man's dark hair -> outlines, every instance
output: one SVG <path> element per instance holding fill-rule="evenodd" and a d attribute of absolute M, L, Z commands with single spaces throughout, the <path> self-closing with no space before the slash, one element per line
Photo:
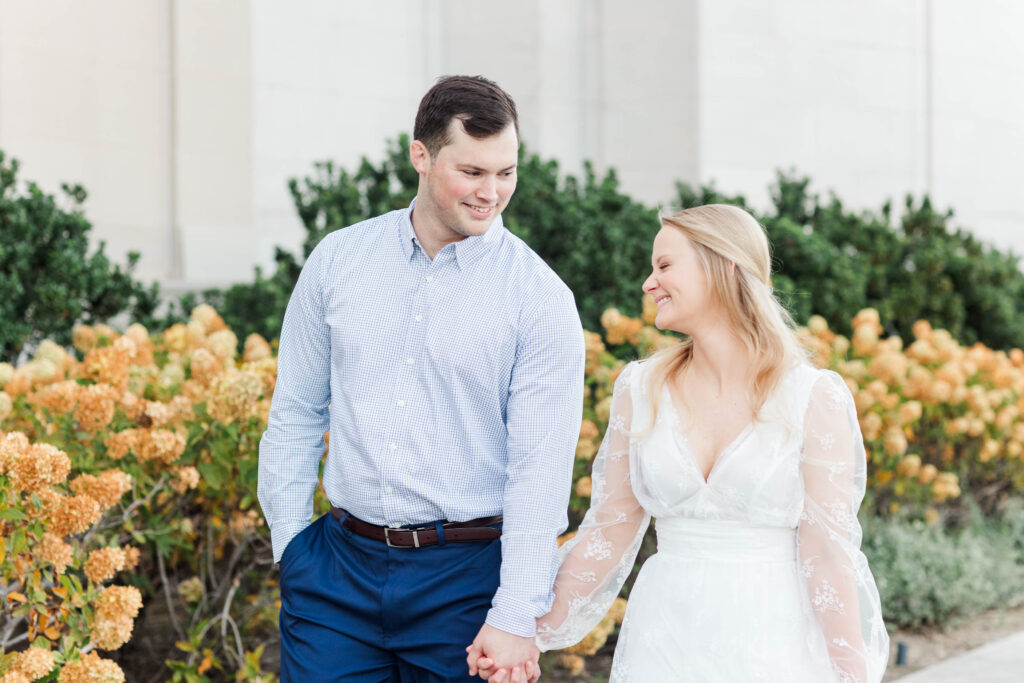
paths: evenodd
<path fill-rule="evenodd" d="M 424 144 L 433 159 L 441 148 L 450 143 L 449 126 L 454 117 L 460 120 L 466 133 L 477 139 L 483 139 L 501 133 L 511 122 L 515 127 L 517 138 L 519 134 L 518 119 L 515 104 L 511 97 L 494 82 L 480 76 L 444 76 L 421 99 L 414 126 L 414 138 Z"/>

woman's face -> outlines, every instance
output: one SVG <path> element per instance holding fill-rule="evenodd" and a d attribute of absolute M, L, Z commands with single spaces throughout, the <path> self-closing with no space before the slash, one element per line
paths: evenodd
<path fill-rule="evenodd" d="M 652 257 L 652 272 L 643 285 L 643 291 L 653 297 L 657 305 L 657 314 L 655 324 L 659 329 L 667 329 L 688 334 L 692 334 L 697 321 L 708 315 L 711 301 L 707 278 L 696 249 L 691 241 L 678 230 L 671 227 L 663 227 L 654 239 Z"/>

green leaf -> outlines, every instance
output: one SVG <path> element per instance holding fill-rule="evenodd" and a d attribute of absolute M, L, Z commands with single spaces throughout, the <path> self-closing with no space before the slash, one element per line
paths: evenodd
<path fill-rule="evenodd" d="M 11 521 L 23 521 L 27 519 L 27 517 L 24 512 L 17 508 L 10 507 L 0 510 L 0 519 Z"/>

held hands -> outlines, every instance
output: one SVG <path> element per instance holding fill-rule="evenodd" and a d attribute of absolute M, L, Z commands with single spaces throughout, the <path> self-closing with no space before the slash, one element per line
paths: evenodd
<path fill-rule="evenodd" d="M 476 675 L 493 683 L 533 683 L 540 678 L 539 651 L 533 638 L 520 637 L 503 631 L 485 624 L 471 645 L 467 647 L 467 661 L 470 676 Z"/>

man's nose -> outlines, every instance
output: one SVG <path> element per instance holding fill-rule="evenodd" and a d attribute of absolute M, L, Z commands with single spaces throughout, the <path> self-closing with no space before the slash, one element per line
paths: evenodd
<path fill-rule="evenodd" d="M 498 197 L 496 186 L 496 180 L 490 176 L 483 179 L 477 191 L 478 197 L 490 201 L 496 201 Z"/>

